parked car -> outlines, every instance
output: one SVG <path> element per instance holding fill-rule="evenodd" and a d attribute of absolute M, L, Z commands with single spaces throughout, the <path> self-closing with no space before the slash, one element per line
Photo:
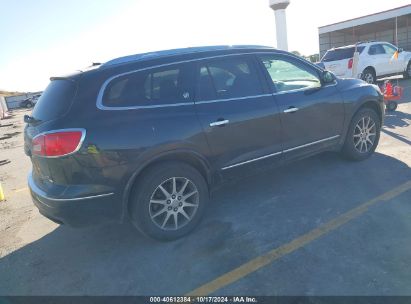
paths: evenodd
<path fill-rule="evenodd" d="M 37 102 L 40 97 L 40 95 L 37 95 L 27 98 L 20 103 L 20 107 L 30 108 L 34 107 L 34 106 Z"/>
<path fill-rule="evenodd" d="M 35 104 L 32 100 L 31 98 L 27 98 L 25 99 L 21 102 L 20 103 L 20 107 L 28 108 L 32 108 Z"/>
<path fill-rule="evenodd" d="M 329 70 L 339 77 L 349 78 L 353 77 L 362 79 L 369 83 L 376 83 L 377 78 L 385 77 L 395 75 L 402 75 L 406 78 L 411 78 L 411 52 L 407 52 L 387 42 L 374 42 L 364 42 L 353 45 L 335 48 L 328 50 L 322 58 L 321 61 L 325 69 Z M 353 75 L 353 62 L 354 52 L 356 48 L 359 53 L 359 58 L 357 71 L 357 75 Z M 398 59 L 393 55 L 398 51 Z"/>
<path fill-rule="evenodd" d="M 43 215 L 58 223 L 80 226 L 106 221 L 130 221 L 147 236 L 162 240 L 171 240 L 181 237 L 191 231 L 199 222 L 204 213 L 211 191 L 224 182 L 261 168 L 266 168 L 326 151 L 338 151 L 351 160 L 364 160 L 373 153 L 378 143 L 384 114 L 383 98 L 378 87 L 355 79 L 340 79 L 303 59 L 287 52 L 265 47 L 249 46 L 227 47 L 207 47 L 172 50 L 118 58 L 84 72 L 53 78 L 30 116 L 25 116 L 25 152 L 31 159 L 33 166 L 28 181 L 33 201 Z"/>

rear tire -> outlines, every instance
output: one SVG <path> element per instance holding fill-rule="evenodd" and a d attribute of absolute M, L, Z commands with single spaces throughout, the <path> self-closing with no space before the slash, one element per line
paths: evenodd
<path fill-rule="evenodd" d="M 356 113 L 352 119 L 346 136 L 344 145 L 341 152 L 344 157 L 350 160 L 357 161 L 364 160 L 370 157 L 374 152 L 378 144 L 380 136 L 381 123 L 378 114 L 373 109 L 367 108 L 362 108 Z"/>
<path fill-rule="evenodd" d="M 362 80 L 366 81 L 366 82 L 371 84 L 375 84 L 377 79 L 376 80 L 376 75 L 375 71 L 371 68 L 367 68 L 363 71 L 362 76 Z"/>
<path fill-rule="evenodd" d="M 131 198 L 130 204 L 130 213 L 133 224 L 145 235 L 158 240 L 165 241 L 175 240 L 182 237 L 192 231 L 199 223 L 204 214 L 209 195 L 207 184 L 203 176 L 194 168 L 182 162 L 173 162 L 161 163 L 150 168 L 143 176 L 135 191 Z"/>

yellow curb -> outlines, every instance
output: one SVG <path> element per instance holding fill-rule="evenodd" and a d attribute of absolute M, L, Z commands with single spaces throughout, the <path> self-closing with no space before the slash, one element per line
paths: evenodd
<path fill-rule="evenodd" d="M 3 190 L 1 183 L 0 184 L 0 201 L 4 201 L 5 199 L 4 193 Z"/>

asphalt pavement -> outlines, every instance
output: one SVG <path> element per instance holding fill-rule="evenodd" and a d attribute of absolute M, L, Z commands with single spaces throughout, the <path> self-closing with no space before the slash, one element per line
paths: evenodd
<path fill-rule="evenodd" d="M 342 159 L 336 153 L 326 153 L 257 175 L 245 178 L 234 184 L 230 184 L 215 193 L 202 223 L 192 234 L 178 241 L 163 243 L 144 238 L 130 224 L 110 225 L 79 229 L 56 225 L 38 214 L 30 200 L 25 180 L 31 164 L 22 149 L 22 125 L 20 121 L 24 111 L 16 111 L 10 121 L 14 126 L 0 128 L 1 134 L 17 132 L 11 139 L 0 142 L 1 159 L 8 159 L 10 163 L 0 166 L 0 179 L 8 201 L 0 203 L 1 222 L 0 227 L 0 295 L 182 295 L 192 293 L 219 295 L 411 295 L 411 102 L 411 81 L 400 81 L 406 89 L 404 97 L 396 112 L 387 113 L 379 147 L 371 158 L 362 162 L 350 162 Z"/>

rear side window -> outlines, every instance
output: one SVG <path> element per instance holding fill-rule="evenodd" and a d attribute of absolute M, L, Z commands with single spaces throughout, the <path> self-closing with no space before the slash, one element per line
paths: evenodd
<path fill-rule="evenodd" d="M 370 46 L 368 53 L 370 55 L 374 55 L 385 54 L 385 50 L 384 49 L 380 44 L 378 44 Z"/>
<path fill-rule="evenodd" d="M 36 119 L 43 121 L 52 120 L 57 118 L 65 114 L 69 109 L 76 93 L 76 83 L 72 81 L 68 80 L 52 80 L 40 97 L 37 102 L 31 115 Z"/>
<path fill-rule="evenodd" d="M 344 48 L 328 50 L 324 56 L 321 60 L 321 62 L 328 62 L 341 60 L 353 58 L 355 50 L 355 47 L 350 47 L 348 48 Z M 361 54 L 365 48 L 364 46 L 359 46 L 358 48 L 357 46 L 357 51 Z"/>
<path fill-rule="evenodd" d="M 262 94 L 262 87 L 255 66 L 248 58 L 238 57 L 233 57 L 231 58 L 227 58 L 202 62 L 199 67 L 198 71 L 199 73 L 197 87 L 197 99 L 201 101 L 216 99 L 223 99 L 244 97 Z"/>
<path fill-rule="evenodd" d="M 188 79 L 187 78 L 187 68 L 183 65 L 177 65 L 175 66 L 158 69 L 154 69 L 139 71 L 120 76 L 112 80 L 107 87 L 103 95 L 103 105 L 110 107 L 125 107 L 163 105 L 188 102 L 189 96 L 187 88 Z"/>

